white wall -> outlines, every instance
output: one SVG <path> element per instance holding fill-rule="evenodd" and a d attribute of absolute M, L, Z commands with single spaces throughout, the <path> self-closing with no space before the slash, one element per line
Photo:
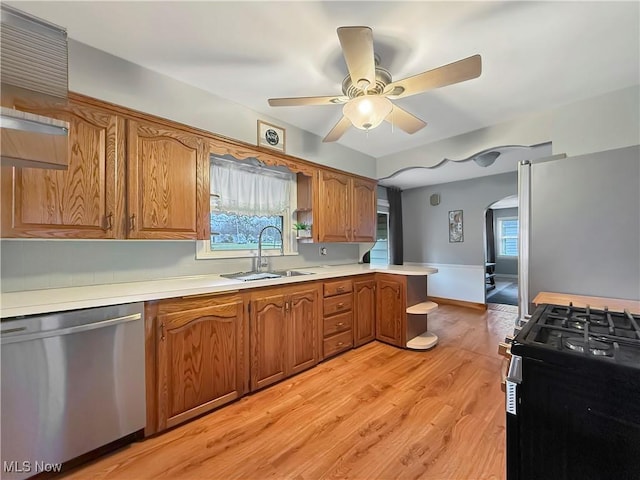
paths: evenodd
<path fill-rule="evenodd" d="M 406 263 L 414 263 L 425 264 L 439 269 L 438 274 L 430 276 L 428 288 L 430 295 L 479 303 L 485 303 L 484 269 L 485 208 L 503 198 L 517 193 L 517 172 L 503 174 L 408 190 L 402 192 L 403 215 L 404 259 Z M 464 241 L 459 243 L 449 243 L 448 230 L 448 212 L 452 210 L 463 210 L 463 225 Z M 441 201 L 437 206 L 430 205 L 429 198 L 433 193 L 439 193 Z"/>
<path fill-rule="evenodd" d="M 636 145 L 640 144 L 640 87 L 636 86 L 568 105 L 554 111 L 552 129 L 553 154 L 566 153 L 569 157 Z"/>
<path fill-rule="evenodd" d="M 531 203 L 529 291 L 532 300 L 541 290 L 594 296 L 640 300 L 640 146 L 633 146 L 531 165 Z"/>
<path fill-rule="evenodd" d="M 2 240 L 0 244 L 0 287 L 2 292 L 56 288 L 138 281 L 181 276 L 227 273 L 252 270 L 254 259 L 219 259 L 195 260 L 195 243 L 191 241 L 123 241 L 23 240 Z M 359 244 L 332 244 L 321 244 L 327 248 L 327 256 L 319 256 L 319 244 L 300 244 L 298 256 L 269 257 L 269 264 L 275 269 L 301 268 L 305 266 L 356 263 L 360 257 Z"/>
<path fill-rule="evenodd" d="M 549 110 L 539 112 L 423 146 L 377 159 L 377 178 L 384 178 L 401 169 L 411 166 L 433 166 L 447 158 L 454 160 L 465 159 L 475 153 L 498 146 L 511 145 L 533 145 L 552 141 L 553 154 L 564 153 L 571 156 L 640 144 L 640 86 L 636 85 L 630 87 Z"/>

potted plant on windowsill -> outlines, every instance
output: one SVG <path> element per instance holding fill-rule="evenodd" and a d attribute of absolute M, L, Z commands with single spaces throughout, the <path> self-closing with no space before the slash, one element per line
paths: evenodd
<path fill-rule="evenodd" d="M 302 223 L 295 223 L 293 227 L 296 232 L 296 237 L 299 238 L 307 238 L 311 237 L 311 226 L 310 224 Z"/>

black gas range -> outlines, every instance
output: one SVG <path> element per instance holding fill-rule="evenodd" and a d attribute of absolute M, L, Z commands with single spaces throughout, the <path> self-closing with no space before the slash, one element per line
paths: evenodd
<path fill-rule="evenodd" d="M 507 480 L 543 479 L 640 479 L 640 316 L 625 312 L 554 305 L 540 305 L 513 341 L 511 348 L 512 358 L 507 386 Z"/>

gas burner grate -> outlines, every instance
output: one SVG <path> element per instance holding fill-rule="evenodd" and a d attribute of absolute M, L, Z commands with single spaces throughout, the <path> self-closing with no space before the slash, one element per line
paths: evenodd
<path fill-rule="evenodd" d="M 545 305 L 541 307 L 530 321 L 532 324 L 526 336 L 531 345 L 551 351 L 604 360 L 640 368 L 640 316 L 634 316 L 629 311 L 613 312 L 606 308 L 598 310 L 585 307 Z"/>

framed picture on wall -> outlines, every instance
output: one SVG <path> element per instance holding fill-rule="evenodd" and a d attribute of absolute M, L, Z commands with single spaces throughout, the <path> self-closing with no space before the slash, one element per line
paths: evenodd
<path fill-rule="evenodd" d="M 449 242 L 452 243 L 463 242 L 464 237 L 463 234 L 463 210 L 455 210 L 453 211 L 449 211 Z"/>
<path fill-rule="evenodd" d="M 258 146 L 262 147 L 266 147 L 285 153 L 285 129 L 262 121 L 258 119 L 258 126 L 257 130 L 258 138 Z"/>

